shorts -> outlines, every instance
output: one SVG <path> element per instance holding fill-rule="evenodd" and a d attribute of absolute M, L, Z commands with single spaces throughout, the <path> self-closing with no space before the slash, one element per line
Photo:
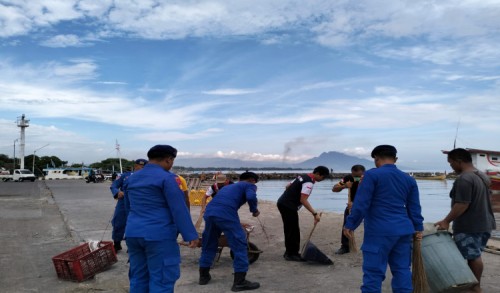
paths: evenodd
<path fill-rule="evenodd" d="M 454 240 L 459 250 L 465 259 L 469 260 L 473 260 L 479 258 L 486 245 L 489 238 L 490 238 L 491 234 L 487 232 L 480 233 L 458 233 L 454 234 Z"/>

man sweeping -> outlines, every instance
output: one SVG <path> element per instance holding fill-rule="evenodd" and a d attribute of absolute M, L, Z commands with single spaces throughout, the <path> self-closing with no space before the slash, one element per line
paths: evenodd
<path fill-rule="evenodd" d="M 239 208 L 244 204 L 248 203 L 250 211 L 255 218 L 261 213 L 258 211 L 257 204 L 256 184 L 259 178 L 258 175 L 252 172 L 245 172 L 240 175 L 238 183 L 226 186 L 219 191 L 216 197 L 213 198 L 207 206 L 204 216 L 205 224 L 205 229 L 202 235 L 202 251 L 199 263 L 200 267 L 200 272 L 199 285 L 206 285 L 211 280 L 211 276 L 209 272 L 212 265 L 218 249 L 218 240 L 222 232 L 223 232 L 234 255 L 233 267 L 234 269 L 234 281 L 231 290 L 235 292 L 256 289 L 260 287 L 259 283 L 246 280 L 246 275 L 249 267 L 247 241 L 246 235 L 241 225 L 238 213 Z"/>
<path fill-rule="evenodd" d="M 300 175 L 287 185 L 285 191 L 278 200 L 277 206 L 283 220 L 283 224 L 285 243 L 285 252 L 283 256 L 287 261 L 304 261 L 299 253 L 300 245 L 300 232 L 298 210 L 303 206 L 311 213 L 314 218 L 314 222 L 317 223 L 320 221 L 320 216 L 315 210 L 309 202 L 308 199 L 312 191 L 314 184 L 323 180 L 329 176 L 329 169 L 324 166 L 319 166 L 314 169 L 312 173 Z"/>

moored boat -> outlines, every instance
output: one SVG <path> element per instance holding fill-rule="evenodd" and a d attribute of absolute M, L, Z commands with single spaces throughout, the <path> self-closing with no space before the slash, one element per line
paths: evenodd
<path fill-rule="evenodd" d="M 417 175 L 413 175 L 414 178 L 418 180 L 445 180 L 447 175 L 445 174 L 441 174 L 437 175 L 431 175 L 427 176 Z"/>
<path fill-rule="evenodd" d="M 89 175 L 93 169 L 92 168 L 84 167 L 78 168 L 66 167 L 63 167 L 59 168 L 45 168 L 42 170 L 44 175 L 44 179 L 47 180 L 70 179 L 83 179 Z"/>

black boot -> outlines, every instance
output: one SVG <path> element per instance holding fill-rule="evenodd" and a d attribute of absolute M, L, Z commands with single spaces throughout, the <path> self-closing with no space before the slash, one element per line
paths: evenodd
<path fill-rule="evenodd" d="M 114 246 L 115 252 L 117 252 L 121 250 L 122 250 L 121 241 L 114 241 Z"/>
<path fill-rule="evenodd" d="M 246 272 L 235 272 L 234 275 L 234 281 L 233 285 L 231 289 L 234 292 L 249 290 L 253 290 L 259 288 L 260 284 L 257 282 L 252 282 L 245 279 L 246 275 Z"/>
<path fill-rule="evenodd" d="M 208 267 L 200 267 L 199 270 L 200 275 L 199 280 L 199 285 L 204 285 L 208 284 L 208 283 L 211 279 L 211 277 L 210 272 L 209 274 L 210 268 Z"/>

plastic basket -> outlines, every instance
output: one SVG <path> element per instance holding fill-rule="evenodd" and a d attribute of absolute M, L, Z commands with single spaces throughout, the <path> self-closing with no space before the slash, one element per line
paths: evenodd
<path fill-rule="evenodd" d="M 58 278 L 68 280 L 80 282 L 91 278 L 96 274 L 107 269 L 113 264 L 117 262 L 116 252 L 114 251 L 113 242 L 109 241 L 101 241 L 97 249 L 93 251 L 90 250 L 89 243 L 85 243 L 65 252 L 53 257 L 52 259 Z"/>

